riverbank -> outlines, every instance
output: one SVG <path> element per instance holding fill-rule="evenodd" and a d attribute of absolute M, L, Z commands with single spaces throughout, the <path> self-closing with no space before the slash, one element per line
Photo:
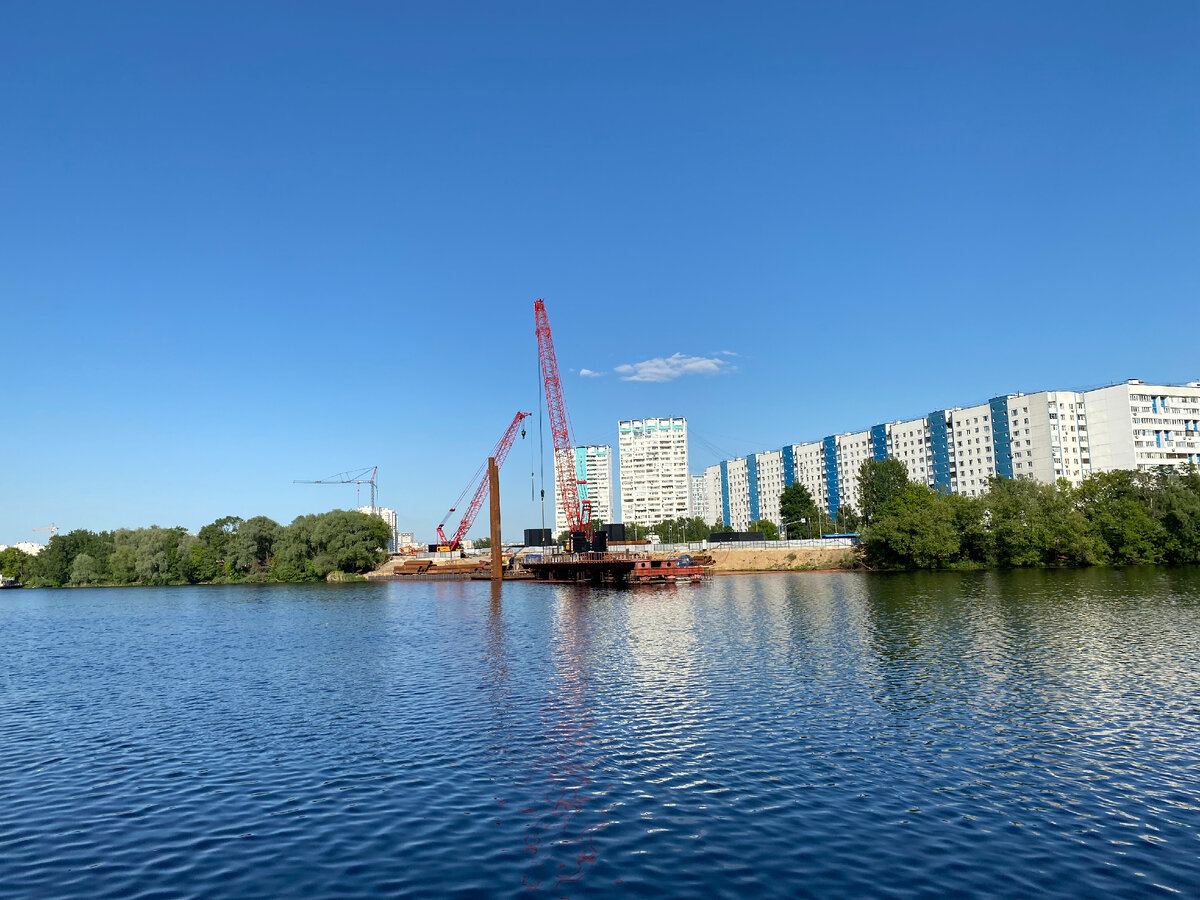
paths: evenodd
<path fill-rule="evenodd" d="M 857 568 L 860 559 L 855 551 L 844 548 L 783 548 L 773 549 L 744 549 L 740 548 L 720 549 L 709 549 L 706 553 L 714 559 L 712 571 L 716 574 L 729 574 L 792 571 L 808 571 Z"/>

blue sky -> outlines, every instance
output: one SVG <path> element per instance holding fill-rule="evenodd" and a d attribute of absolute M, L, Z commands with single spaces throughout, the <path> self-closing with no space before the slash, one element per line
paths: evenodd
<path fill-rule="evenodd" d="M 427 537 L 517 410 L 540 408 L 532 302 L 545 297 L 577 440 L 614 443 L 618 418 L 683 414 L 690 420 L 692 470 L 737 455 L 1013 391 L 1091 386 L 1132 377 L 1176 382 L 1200 378 L 1200 54 L 1200 6 L 1192 2 L 1128 3 L 231 3 L 8 3 L 0 13 L 0 278 L 5 396 L 0 466 L 0 544 L 24 540 L 52 520 L 65 529 L 182 524 L 193 530 L 223 514 L 293 516 L 356 503 L 354 488 L 292 485 L 293 480 L 378 464 L 381 503 L 399 509 L 401 527 Z M 541 523 L 529 489 L 537 425 L 514 449 L 502 478 L 506 535 Z"/>

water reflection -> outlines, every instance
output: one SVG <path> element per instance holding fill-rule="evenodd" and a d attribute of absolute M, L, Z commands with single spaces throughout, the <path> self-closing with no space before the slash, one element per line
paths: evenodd
<path fill-rule="evenodd" d="M 521 584 L 423 583 L 264 590 L 256 588 L 17 592 L 0 606 L 7 661 L 0 686 L 0 832 L 8 842 L 2 894 L 57 897 L 242 896 L 519 896 L 533 886 L 552 895 L 721 897 L 866 896 L 1143 896 L 1156 888 L 1191 896 L 1200 882 L 1200 809 L 1194 782 L 1200 763 L 1200 571 L 1192 570 L 915 575 L 810 574 L 721 579 L 696 588 L 620 592 Z"/>
<path fill-rule="evenodd" d="M 520 812 L 524 819 L 524 851 L 528 859 L 521 883 L 526 889 L 562 891 L 580 881 L 597 860 L 596 835 L 610 824 L 610 809 L 602 804 L 612 785 L 597 784 L 595 780 L 605 761 L 590 744 L 594 702 L 589 695 L 594 665 L 589 636 L 589 609 L 597 600 L 589 588 L 566 586 L 554 589 L 555 595 L 551 653 L 554 666 L 553 678 L 541 708 L 544 753 L 535 763 L 529 779 L 539 800 Z"/>

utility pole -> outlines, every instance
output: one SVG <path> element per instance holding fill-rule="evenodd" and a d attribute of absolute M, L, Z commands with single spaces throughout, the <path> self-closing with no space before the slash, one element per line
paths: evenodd
<path fill-rule="evenodd" d="M 494 584 L 503 580 L 503 556 L 501 544 L 501 524 L 499 478 L 499 470 L 494 457 L 488 457 L 488 470 L 490 501 L 491 574 L 491 579 Z"/>

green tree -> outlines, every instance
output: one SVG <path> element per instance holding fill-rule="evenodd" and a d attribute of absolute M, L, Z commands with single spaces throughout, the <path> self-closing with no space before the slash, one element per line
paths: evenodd
<path fill-rule="evenodd" d="M 226 572 L 244 576 L 250 574 L 262 576 L 266 571 L 274 542 L 279 533 L 280 525 L 266 516 L 257 516 L 241 523 L 225 544 Z"/>
<path fill-rule="evenodd" d="M 963 562 L 968 561 L 979 564 L 989 564 L 992 560 L 992 546 L 990 533 L 988 527 L 987 512 L 980 498 L 961 495 L 947 495 L 945 498 L 952 511 L 956 530 L 960 536 L 960 557 Z"/>
<path fill-rule="evenodd" d="M 8 547 L 0 551 L 0 575 L 16 579 L 23 584 L 32 579 L 35 557 L 15 547 Z"/>
<path fill-rule="evenodd" d="M 319 516 L 313 531 L 313 541 L 320 551 L 331 559 L 336 570 L 352 573 L 367 572 L 386 558 L 386 548 L 391 528 L 381 518 L 354 511 L 335 510 Z"/>
<path fill-rule="evenodd" d="M 184 528 L 180 526 L 169 528 L 152 526 L 148 528 L 121 531 L 116 534 L 117 545 L 132 547 L 136 580 L 141 584 L 158 586 L 186 582 L 181 561 L 180 545 L 187 536 Z"/>
<path fill-rule="evenodd" d="M 861 539 L 869 566 L 887 568 L 946 568 L 962 561 L 962 542 L 956 521 L 954 504 L 948 498 L 924 485 L 909 482 L 899 496 L 893 498 L 877 510 L 875 520 L 864 531 Z"/>
<path fill-rule="evenodd" d="M 72 564 L 78 555 L 85 553 L 92 557 L 98 579 L 103 579 L 107 573 L 109 558 L 113 549 L 112 536 L 107 533 L 95 533 L 85 529 L 79 529 L 66 533 L 52 536 L 46 548 L 36 556 L 30 581 L 37 585 L 57 587 L 66 585 L 70 581 Z"/>
<path fill-rule="evenodd" d="M 118 585 L 125 585 L 134 584 L 137 579 L 137 550 L 133 544 L 123 541 L 118 537 L 117 543 L 110 558 L 111 582 Z"/>
<path fill-rule="evenodd" d="M 778 530 L 776 524 L 768 520 L 759 520 L 750 524 L 747 530 L 753 532 L 761 532 L 765 541 L 773 541 L 778 540 Z"/>
<path fill-rule="evenodd" d="M 803 484 L 797 482 L 785 489 L 780 496 L 780 516 L 789 538 L 820 537 L 820 512 L 809 491 Z"/>
<path fill-rule="evenodd" d="M 95 583 L 99 576 L 99 567 L 95 559 L 85 551 L 76 555 L 71 565 L 69 583 L 76 585 L 85 585 Z"/>
<path fill-rule="evenodd" d="M 236 516 L 225 516 L 208 525 L 203 526 L 198 533 L 198 537 L 212 552 L 215 559 L 224 561 L 229 544 L 237 532 L 244 520 Z"/>
<path fill-rule="evenodd" d="M 490 549 L 491 545 L 491 541 L 490 537 L 483 537 L 477 538 L 473 541 L 475 549 Z"/>
<path fill-rule="evenodd" d="M 1179 471 L 1158 472 L 1153 477 L 1154 502 L 1151 507 L 1151 512 L 1162 526 L 1167 536 L 1163 551 L 1167 561 L 1176 564 L 1191 564 L 1200 563 L 1200 473 L 1194 465 Z"/>
<path fill-rule="evenodd" d="M 625 539 L 628 541 L 637 541 L 646 539 L 647 535 L 651 533 L 652 529 L 646 526 L 634 523 L 625 523 Z"/>
<path fill-rule="evenodd" d="M 1166 528 L 1151 512 L 1152 476 L 1145 476 L 1138 472 L 1118 470 L 1094 474 L 1085 479 L 1079 487 L 1079 495 L 1083 511 L 1108 549 L 1112 563 L 1123 565 L 1155 564 L 1165 561 L 1168 535 Z"/>
<path fill-rule="evenodd" d="M 1028 479 L 993 478 L 980 501 L 986 511 L 989 545 L 986 560 L 1007 567 L 1090 565 L 1102 561 L 1107 553 L 1091 524 L 1079 510 L 1076 491 L 1065 481 L 1051 485 Z"/>
<path fill-rule="evenodd" d="M 860 532 L 862 524 L 862 518 L 851 504 L 841 504 L 838 509 L 836 518 L 833 524 L 836 533 L 849 534 Z"/>
<path fill-rule="evenodd" d="M 700 517 L 681 517 L 679 518 L 665 520 L 655 525 L 651 530 L 666 542 L 679 543 L 705 540 L 710 532 L 707 524 Z"/>
<path fill-rule="evenodd" d="M 215 581 L 220 573 L 216 555 L 205 543 L 198 538 L 191 538 L 181 543 L 181 564 L 185 580 L 190 583 L 209 583 Z"/>
<path fill-rule="evenodd" d="M 869 525 L 878 510 L 892 500 L 900 496 L 909 480 L 906 465 L 899 460 L 891 458 L 884 459 L 870 459 L 863 462 L 859 468 L 858 490 L 859 494 L 859 504 L 864 525 Z"/>

